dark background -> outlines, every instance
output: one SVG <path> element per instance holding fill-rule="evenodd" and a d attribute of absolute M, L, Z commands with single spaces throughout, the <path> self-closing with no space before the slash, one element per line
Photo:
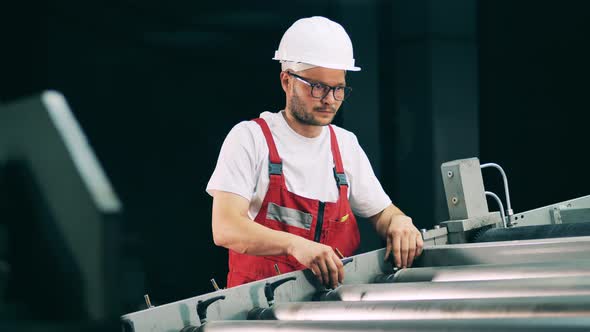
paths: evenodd
<path fill-rule="evenodd" d="M 508 173 L 514 210 L 519 212 L 588 194 L 590 175 L 587 171 L 588 86 L 589 62 L 590 5 L 589 1 L 401 1 L 214 1 L 29 1 L 3 2 L 0 6 L 0 102 L 9 102 L 51 88 L 64 93 L 126 209 L 126 227 L 138 235 L 145 288 L 156 303 L 166 303 L 211 291 L 210 277 L 225 285 L 227 251 L 214 246 L 211 235 L 211 199 L 204 191 L 225 135 L 237 122 L 284 107 L 284 96 L 279 84 L 279 65 L 271 59 L 284 31 L 298 18 L 320 14 L 341 23 L 351 35 L 360 72 L 349 73 L 347 80 L 355 90 L 335 122 L 357 134 L 388 194 L 423 229 L 447 218 L 440 176 L 440 162 L 477 155 L 482 162 L 498 162 Z M 484 173 L 486 188 L 503 195 L 498 176 L 490 170 Z M 378 248 L 381 244 L 372 234 L 365 232 L 363 251 Z"/>

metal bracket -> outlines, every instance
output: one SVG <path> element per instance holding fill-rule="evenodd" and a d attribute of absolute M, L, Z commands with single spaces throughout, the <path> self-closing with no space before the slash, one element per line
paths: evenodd
<path fill-rule="evenodd" d="M 468 242 L 469 237 L 472 232 L 487 226 L 495 227 L 499 224 L 503 224 L 500 212 L 493 212 L 486 215 L 478 217 L 461 220 L 454 220 L 442 222 L 441 225 L 446 227 L 448 234 L 448 243 L 452 244 Z"/>
<path fill-rule="evenodd" d="M 347 179 L 345 173 L 337 173 L 335 167 L 333 170 L 336 181 L 338 186 L 343 185 L 348 185 Z"/>
<path fill-rule="evenodd" d="M 438 245 L 447 244 L 448 240 L 448 231 L 446 227 L 441 227 L 437 225 L 434 229 L 426 230 L 422 232 L 422 236 L 424 241 L 424 246 L 431 246 Z"/>
<path fill-rule="evenodd" d="M 551 223 L 554 224 L 562 224 L 561 212 L 560 208 L 554 208 L 554 209 L 549 211 L 551 218 Z"/>
<path fill-rule="evenodd" d="M 577 223 L 590 222 L 590 208 L 576 208 L 560 207 L 556 207 L 549 211 L 551 219 L 551 224 L 558 224 Z"/>
<path fill-rule="evenodd" d="M 281 175 L 282 173 L 282 163 L 273 163 L 269 161 L 269 175 Z"/>
<path fill-rule="evenodd" d="M 489 211 L 486 199 L 479 159 L 475 158 L 469 158 L 446 162 L 441 165 L 441 169 L 450 220 L 462 220 L 487 215 Z"/>

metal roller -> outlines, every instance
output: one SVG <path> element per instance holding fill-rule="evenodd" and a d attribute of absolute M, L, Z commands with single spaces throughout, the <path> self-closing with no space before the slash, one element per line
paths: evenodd
<path fill-rule="evenodd" d="M 590 260 L 579 260 L 577 261 L 549 262 L 520 264 L 494 264 L 440 267 L 432 267 L 408 268 L 400 270 L 393 274 L 381 275 L 375 278 L 374 282 L 379 283 L 410 282 L 420 282 L 425 281 L 440 282 L 457 281 L 480 280 L 495 280 L 514 279 L 537 278 L 562 277 L 585 276 L 590 276 Z"/>
<path fill-rule="evenodd" d="M 366 321 L 373 320 L 416 320 L 439 319 L 469 319 L 492 318 L 511 318 L 566 317 L 590 317 L 590 296 L 569 296 L 567 297 L 540 297 L 516 298 L 435 300 L 358 302 L 307 302 L 279 303 L 272 307 L 262 311 L 257 319 L 276 320 L 339 321 L 354 320 Z"/>
<path fill-rule="evenodd" d="M 590 278 L 580 277 L 565 277 L 563 278 L 545 278 L 478 281 L 442 282 L 435 283 L 420 282 L 385 284 L 373 284 L 343 285 L 334 290 L 319 295 L 315 299 L 333 301 L 374 301 L 454 299 L 467 298 L 485 298 L 559 296 L 590 295 Z"/>
<path fill-rule="evenodd" d="M 567 319 L 561 318 L 538 319 L 489 319 L 473 320 L 469 319 L 461 320 L 407 321 L 372 321 L 368 322 L 356 321 L 326 321 L 322 322 L 296 321 L 216 321 L 208 323 L 201 327 L 191 327 L 183 329 L 183 332 L 215 332 L 219 331 L 230 332 L 274 332 L 278 331 L 285 332 L 333 332 L 337 331 L 352 332 L 371 331 L 390 332 L 407 332 L 411 331 L 426 332 L 464 332 L 469 331 L 492 332 L 504 331 L 509 332 L 520 331 L 525 332 L 570 331 L 590 331 L 590 318 Z"/>
<path fill-rule="evenodd" d="M 523 264 L 537 262 L 559 261 L 572 259 L 579 260 L 587 260 L 590 249 L 590 236 L 585 237 L 557 238 L 501 242 L 471 243 L 448 245 L 437 245 L 425 248 L 418 260 L 420 266 L 431 267 L 483 264 Z"/>

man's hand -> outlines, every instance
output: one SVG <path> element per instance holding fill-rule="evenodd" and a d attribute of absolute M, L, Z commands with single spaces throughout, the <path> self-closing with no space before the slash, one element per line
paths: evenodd
<path fill-rule="evenodd" d="M 325 286 L 334 288 L 343 281 L 344 275 L 343 264 L 330 246 L 311 241 L 296 235 L 267 228 L 249 219 L 248 214 L 249 201 L 236 194 L 219 191 L 214 192 L 212 227 L 215 244 L 245 254 L 264 256 L 269 255 L 292 255 L 302 264 L 310 269 Z"/>
<path fill-rule="evenodd" d="M 395 265 L 399 268 L 411 267 L 415 257 L 419 256 L 422 252 L 423 246 L 423 240 L 421 234 L 413 224 L 411 218 L 402 214 L 394 214 L 391 218 L 387 231 L 386 236 L 387 245 L 384 259 L 387 259 L 392 252 L 395 259 Z"/>
<path fill-rule="evenodd" d="M 309 268 L 319 280 L 323 284 L 327 287 L 336 288 L 338 284 L 343 282 L 344 274 L 343 264 L 340 259 L 335 253 L 333 249 L 329 246 L 315 242 L 299 237 L 294 237 L 290 248 L 289 253 L 299 261 L 303 265 Z"/>
<path fill-rule="evenodd" d="M 423 240 L 421 234 L 413 224 L 411 218 L 407 216 L 399 209 L 395 205 L 391 204 L 379 213 L 371 217 L 370 219 L 378 233 L 387 240 L 386 251 L 384 257 L 386 261 L 392 253 L 394 257 L 395 265 L 399 268 L 411 267 L 415 257 L 419 256 L 422 252 L 423 246 Z"/>

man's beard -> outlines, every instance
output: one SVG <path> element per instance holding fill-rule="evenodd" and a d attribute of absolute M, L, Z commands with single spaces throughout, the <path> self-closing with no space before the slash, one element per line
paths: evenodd
<path fill-rule="evenodd" d="M 312 112 L 305 112 L 305 106 L 297 95 L 292 95 L 290 102 L 290 108 L 295 120 L 302 124 L 318 126 L 324 126 L 328 124 L 317 120 L 314 116 Z M 327 106 L 329 109 L 335 113 L 334 107 Z"/>

